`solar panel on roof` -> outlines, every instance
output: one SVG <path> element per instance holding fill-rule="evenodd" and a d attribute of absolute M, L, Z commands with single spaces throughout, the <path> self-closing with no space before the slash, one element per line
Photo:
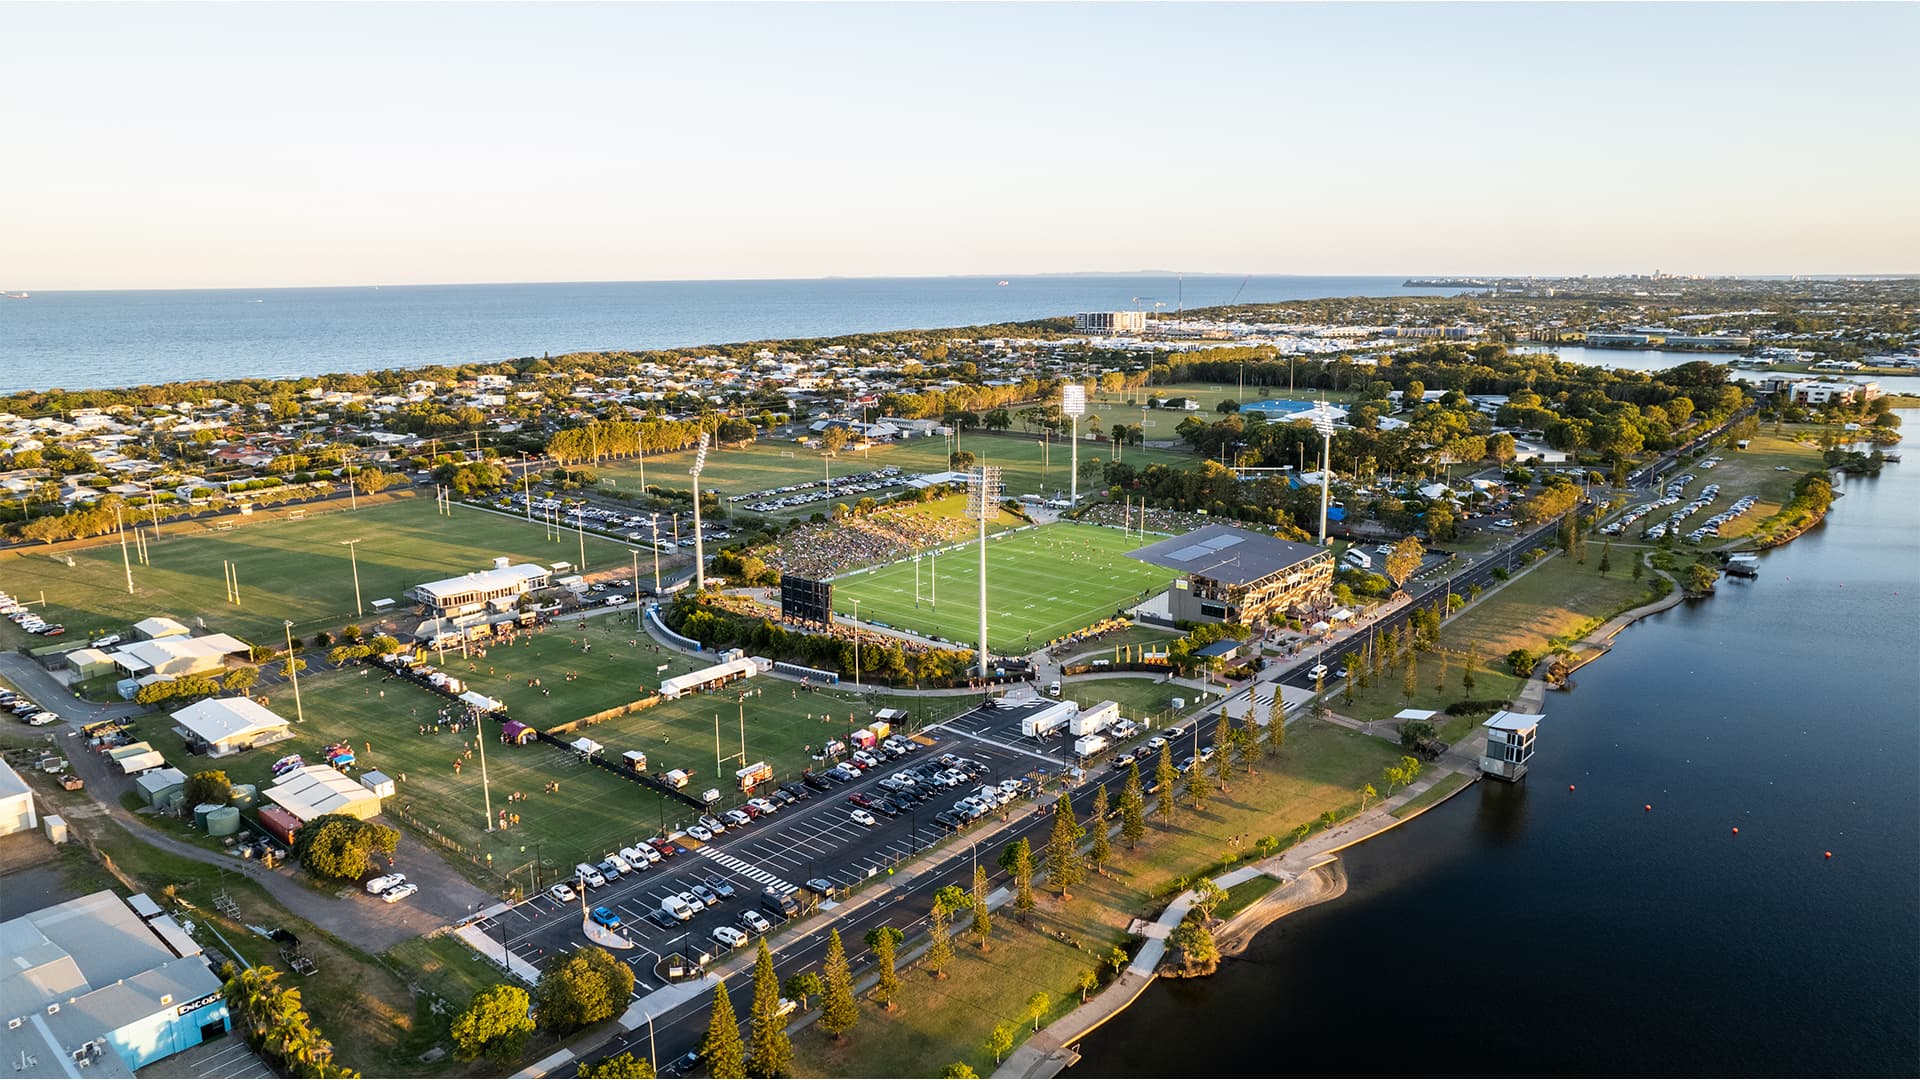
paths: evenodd
<path fill-rule="evenodd" d="M 1168 560 L 1178 562 L 1191 562 L 1205 558 L 1212 554 L 1212 550 L 1203 545 L 1191 545 L 1179 549 L 1166 556 Z"/>
<path fill-rule="evenodd" d="M 1230 535 L 1220 535 L 1201 541 L 1199 546 L 1205 547 L 1209 551 L 1219 551 L 1241 543 L 1241 537 Z"/>

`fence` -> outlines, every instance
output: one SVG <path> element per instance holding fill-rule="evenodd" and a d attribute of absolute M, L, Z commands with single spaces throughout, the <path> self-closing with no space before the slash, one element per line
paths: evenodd
<path fill-rule="evenodd" d="M 704 810 L 707 806 L 702 801 L 667 782 L 654 776 L 629 769 L 624 764 L 609 761 L 596 753 L 583 756 L 588 763 L 629 781 L 681 802 L 692 808 Z M 574 754 L 581 754 L 573 746 L 549 732 L 543 731 L 536 734 L 540 742 L 560 748 Z"/>
<path fill-rule="evenodd" d="M 677 646 L 696 652 L 704 651 L 701 643 L 671 630 L 660 618 L 657 605 L 648 608 L 646 614 L 647 620 L 655 630 Z"/>
<path fill-rule="evenodd" d="M 656 693 L 647 697 L 550 727 L 548 731 L 557 734 L 570 733 L 582 725 L 592 725 L 610 719 L 642 711 L 659 703 L 663 698 Z"/>
<path fill-rule="evenodd" d="M 838 685 L 841 676 L 836 672 L 808 667 L 787 661 L 779 661 L 772 664 L 774 670 L 784 674 L 800 677 L 829 685 Z"/>

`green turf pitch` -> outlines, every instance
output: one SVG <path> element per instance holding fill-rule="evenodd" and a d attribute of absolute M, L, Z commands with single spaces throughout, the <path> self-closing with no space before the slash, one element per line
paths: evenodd
<path fill-rule="evenodd" d="M 990 538 L 988 549 L 988 613 L 990 645 L 998 652 L 1022 651 L 1083 628 L 1164 587 L 1174 577 L 1170 571 L 1125 556 L 1142 544 L 1119 530 L 1074 524 L 1055 524 Z M 922 559 L 919 569 L 919 601 L 916 607 L 916 568 L 910 560 L 835 580 L 835 610 L 851 615 L 857 599 L 861 622 L 875 621 L 913 632 L 965 642 L 978 635 L 978 547 L 970 543 L 931 560 Z M 931 580 L 937 564 L 938 582 Z"/>

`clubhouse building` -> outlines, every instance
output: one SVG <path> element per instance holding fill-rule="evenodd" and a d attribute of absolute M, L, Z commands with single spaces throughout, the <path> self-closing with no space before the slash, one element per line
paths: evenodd
<path fill-rule="evenodd" d="M 410 597 L 427 606 L 437 619 L 454 619 L 488 610 L 507 611 L 512 609 L 523 595 L 546 586 L 553 572 L 547 567 L 529 563 L 509 565 L 507 557 L 496 558 L 493 568 L 452 578 L 424 583 L 408 591 Z"/>
<path fill-rule="evenodd" d="M 1290 614 L 1301 614 L 1326 605 L 1330 600 L 1335 564 L 1330 550 L 1311 545 L 1281 540 L 1263 533 L 1225 525 L 1213 525 L 1130 552 L 1130 557 L 1181 573 L 1166 596 L 1171 619 L 1250 624 L 1279 621 Z"/>

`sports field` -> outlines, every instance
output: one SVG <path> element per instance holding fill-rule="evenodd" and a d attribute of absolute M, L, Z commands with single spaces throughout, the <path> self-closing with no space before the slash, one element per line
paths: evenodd
<path fill-rule="evenodd" d="M 702 479 L 703 490 L 717 491 L 726 496 L 825 479 L 827 461 L 817 452 L 786 441 L 763 441 L 742 448 L 710 451 Z M 1037 436 L 1013 432 L 1002 434 L 967 432 L 961 436 L 960 448 L 975 455 L 978 463 L 1000 466 L 1006 495 L 1063 493 L 1068 487 L 1071 446 L 1059 438 L 1044 448 Z M 830 462 L 834 478 L 893 466 L 910 473 L 948 471 L 947 439 L 923 438 L 876 447 L 866 452 L 844 452 Z M 648 457 L 645 470 L 648 486 L 687 490 L 692 452 Z M 1120 459 L 1143 467 L 1148 464 L 1192 465 L 1196 459 L 1188 453 L 1140 448 L 1123 448 Z M 613 479 L 615 488 L 639 487 L 640 465 L 631 459 L 598 467 L 600 476 Z M 1082 441 L 1078 453 L 1084 470 L 1089 460 L 1107 461 L 1112 453 L 1111 443 Z M 1139 422 L 1139 409 L 1129 409 L 1126 416 L 1101 417 L 1103 430 L 1115 422 Z M 812 505 L 790 509 L 784 514 L 809 514 L 821 507 Z M 860 495 L 835 493 L 834 501 L 856 502 Z M 1173 438 L 1170 423 L 1162 433 L 1149 437 Z M 1082 489 L 1100 482 L 1083 480 Z M 824 501 L 824 489 L 814 489 Z"/>
<path fill-rule="evenodd" d="M 220 531 L 198 523 L 167 524 L 147 546 L 151 565 L 133 564 L 134 593 L 129 595 L 118 542 L 57 554 L 26 549 L 0 557 L 0 583 L 22 601 L 48 600 L 42 617 L 65 624 L 73 634 L 120 630 L 145 616 L 168 615 L 190 625 L 203 616 L 209 629 L 231 633 L 251 642 L 272 643 L 283 636 L 282 620 L 292 619 L 297 634 L 355 620 L 354 587 L 346 540 L 356 539 L 360 591 L 372 625 L 372 600 L 396 599 L 396 613 L 409 612 L 404 590 L 421 582 L 487 568 L 495 556 L 542 563 L 579 561 L 580 542 L 571 534 L 549 541 L 542 527 L 506 516 L 454 505 L 452 518 L 438 514 L 432 499 L 417 497 L 293 520 L 219 519 L 232 528 Z M 585 544 L 588 569 L 625 566 L 629 557 L 624 545 L 587 536 Z M 223 560 L 237 564 L 241 605 L 226 601 Z"/>
<path fill-rule="evenodd" d="M 990 647 L 1003 652 L 1025 651 L 1093 624 L 1166 585 L 1174 575 L 1166 569 L 1128 558 L 1125 553 L 1142 545 L 1119 530 L 1064 523 L 1005 534 L 988 540 L 988 614 Z M 857 599 L 862 623 L 875 621 L 920 634 L 964 642 L 978 634 L 978 548 L 970 543 L 918 568 L 920 597 L 916 603 L 916 565 L 910 560 L 835 580 L 835 610 L 851 615 Z"/>

